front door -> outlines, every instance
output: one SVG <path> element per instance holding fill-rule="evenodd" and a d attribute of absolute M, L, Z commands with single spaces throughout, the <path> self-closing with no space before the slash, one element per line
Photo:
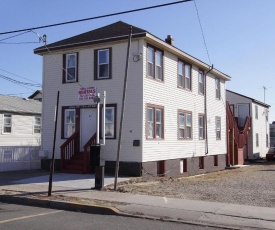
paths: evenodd
<path fill-rule="evenodd" d="M 97 115 L 97 109 L 95 108 L 82 108 L 80 111 L 80 151 L 83 151 L 83 147 L 92 136 L 96 133 Z"/>

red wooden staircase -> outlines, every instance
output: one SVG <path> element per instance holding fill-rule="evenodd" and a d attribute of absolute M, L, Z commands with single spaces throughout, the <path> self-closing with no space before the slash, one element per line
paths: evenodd
<path fill-rule="evenodd" d="M 228 100 L 226 104 L 227 132 L 227 166 L 233 165 L 244 164 L 245 155 L 244 151 L 245 147 L 248 143 L 248 134 L 250 130 L 251 124 L 251 117 L 246 117 L 246 119 L 243 127 L 238 127 L 236 120 L 230 108 L 230 107 Z"/>
<path fill-rule="evenodd" d="M 90 149 L 90 145 L 96 143 L 96 133 L 92 136 L 88 142 L 83 147 L 84 151 L 80 152 L 79 149 L 79 134 L 80 133 L 76 132 L 70 136 L 60 147 L 61 151 L 61 172 L 65 173 L 78 174 L 90 173 L 91 172 L 90 163 L 90 155 L 89 151 Z"/>

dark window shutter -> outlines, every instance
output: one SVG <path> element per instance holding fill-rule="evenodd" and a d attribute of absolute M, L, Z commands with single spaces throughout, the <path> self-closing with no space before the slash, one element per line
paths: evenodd
<path fill-rule="evenodd" d="M 78 78 L 79 68 L 79 54 L 77 51 L 76 56 L 77 60 L 76 65 L 76 82 L 78 82 Z"/>
<path fill-rule="evenodd" d="M 97 80 L 98 78 L 97 74 L 97 70 L 98 66 L 97 67 L 98 59 L 98 54 L 97 56 L 98 52 L 97 51 L 99 50 L 94 50 L 94 80 Z"/>
<path fill-rule="evenodd" d="M 112 48 L 109 48 L 109 79 L 112 79 Z"/>
<path fill-rule="evenodd" d="M 66 68 L 66 54 L 63 54 L 63 70 L 62 68 L 63 76 L 62 83 L 66 83 L 66 70 L 65 72 Z"/>

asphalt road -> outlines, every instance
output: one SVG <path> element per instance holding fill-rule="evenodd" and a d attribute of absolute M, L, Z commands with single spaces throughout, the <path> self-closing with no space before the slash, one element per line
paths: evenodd
<path fill-rule="evenodd" d="M 73 212 L 58 210 L 10 204 L 0 203 L 0 230 L 7 230 L 15 229 L 26 230 L 36 229 L 43 230 L 67 229 L 65 230 L 86 229 L 84 230 L 93 229 L 107 229 L 116 230 L 129 229 L 133 230 L 140 229 L 177 230 L 175 229 L 200 230 L 218 230 L 222 228 L 216 228 L 193 225 L 189 225 L 180 223 L 162 222 L 162 221 L 133 218 L 116 216 L 100 215 L 89 214 L 77 212 Z"/>

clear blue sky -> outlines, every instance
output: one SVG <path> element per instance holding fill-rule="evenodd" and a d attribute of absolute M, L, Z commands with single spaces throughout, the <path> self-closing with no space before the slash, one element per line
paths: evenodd
<path fill-rule="evenodd" d="M 275 73 L 273 69 L 275 65 L 275 0 L 196 0 L 207 46 L 211 61 L 215 68 L 232 77 L 231 81 L 227 83 L 227 89 L 249 96 L 263 102 L 264 98 L 263 86 L 267 87 L 265 95 L 265 102 L 270 105 L 269 121 L 275 121 Z M 170 33 L 175 40 L 175 45 L 182 50 L 209 64 L 207 53 L 204 45 L 194 2 L 188 2 L 181 4 L 145 11 L 111 17 L 68 25 L 37 30 L 36 32 L 41 35 L 46 34 L 49 43 L 82 33 L 121 20 L 138 27 L 145 29 L 160 38 L 164 38 Z M 77 1 L 67 0 L 50 1 L 27 0 L 2 0 L 0 10 L 0 32 L 8 31 L 79 19 L 128 10 L 175 1 L 176 0 L 99 0 L 81 0 Z M 0 43 L 1 54 L 0 59 L 0 74 L 17 80 L 26 82 L 26 80 L 2 71 L 4 70 L 39 83 L 42 81 L 42 57 L 33 54 L 33 49 L 42 44 L 6 44 Z M 16 94 L 23 97 L 27 97 L 39 88 L 31 87 L 25 88 L 0 78 L 0 94 Z M 38 42 L 38 37 L 32 32 L 0 42 Z M 0 35 L 1 40 L 16 34 Z"/>

